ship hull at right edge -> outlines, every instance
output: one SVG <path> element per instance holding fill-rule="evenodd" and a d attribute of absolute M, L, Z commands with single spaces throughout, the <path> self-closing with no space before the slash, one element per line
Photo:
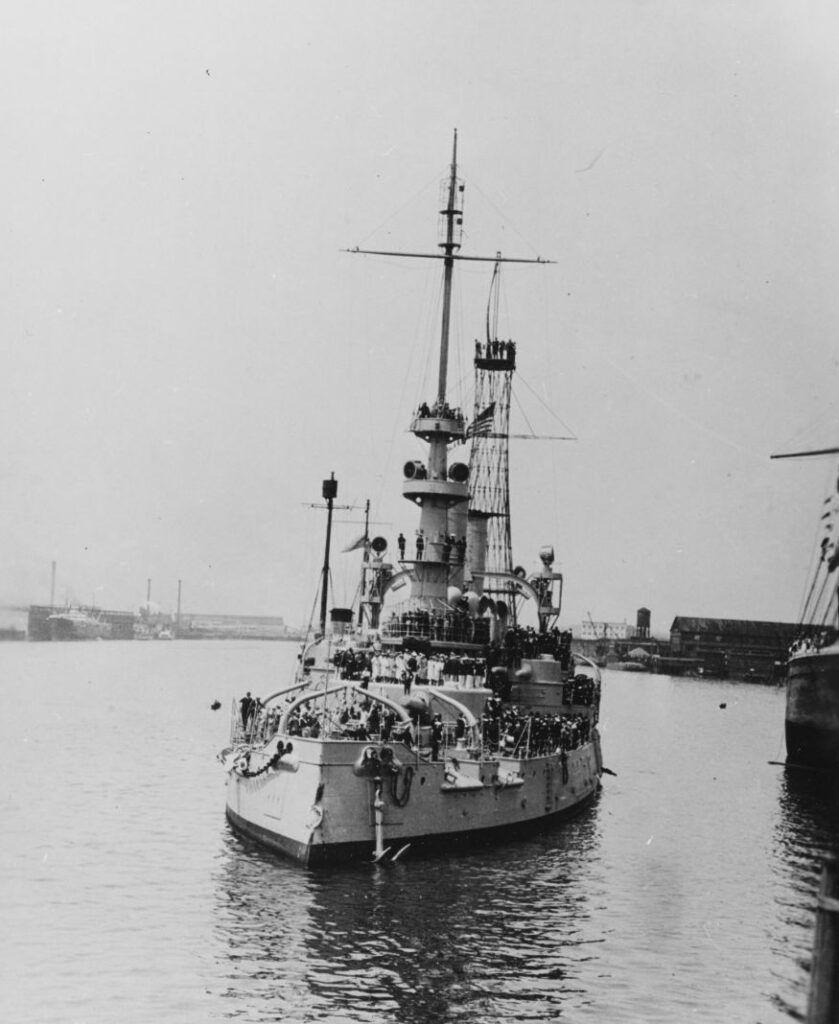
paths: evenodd
<path fill-rule="evenodd" d="M 826 769 L 839 769 L 839 647 L 833 646 L 791 657 L 788 670 L 785 726 L 788 763 Z"/>

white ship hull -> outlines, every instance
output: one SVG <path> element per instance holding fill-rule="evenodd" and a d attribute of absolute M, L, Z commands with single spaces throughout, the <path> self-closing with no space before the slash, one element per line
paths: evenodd
<path fill-rule="evenodd" d="M 237 830 L 267 847 L 309 865 L 373 858 L 378 848 L 390 849 L 391 855 L 410 843 L 411 853 L 515 836 L 579 809 L 598 791 L 601 766 L 597 732 L 591 741 L 564 755 L 556 754 L 527 758 L 507 757 L 471 759 L 465 749 L 462 756 L 431 762 L 399 743 L 392 745 L 394 771 L 377 776 L 360 768 L 365 751 L 380 751 L 381 743 L 292 737 L 294 750 L 275 768 L 251 778 L 231 768 L 227 785 L 227 818 Z M 267 764 L 277 750 L 275 743 L 252 755 L 249 768 L 252 773 Z M 377 792 L 381 797 L 377 824 Z"/>

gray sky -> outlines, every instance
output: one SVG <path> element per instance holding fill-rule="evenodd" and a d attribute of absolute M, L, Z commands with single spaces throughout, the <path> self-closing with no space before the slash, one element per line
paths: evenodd
<path fill-rule="evenodd" d="M 502 332 L 519 341 L 518 428 L 560 433 L 543 400 L 579 440 L 517 443 L 512 451 L 515 560 L 530 568 L 542 543 L 553 542 L 566 580 L 566 624 L 585 618 L 623 620 L 647 605 L 659 632 L 678 614 L 793 620 L 798 612 L 822 498 L 835 469 L 820 461 L 770 462 L 769 453 L 795 445 L 837 443 L 839 215 L 838 196 L 839 9 L 831 2 L 393 2 L 33 2 L 6 6 L 0 17 L 0 90 L 5 157 L 2 166 L 0 446 L 0 600 L 48 601 L 52 559 L 58 563 L 57 598 L 137 608 L 151 576 L 154 599 L 173 609 L 180 577 L 187 610 L 279 614 L 299 624 L 313 606 L 324 518 L 304 505 L 319 500 L 321 480 L 335 470 L 344 503 L 372 501 L 377 533 L 413 532 L 417 518 L 401 495 L 401 464 L 419 451 L 406 429 L 411 408 L 433 394 L 439 266 L 342 254 L 342 246 L 434 247 L 439 193 L 457 126 L 466 196 L 466 252 L 550 257 L 556 266 L 505 270 Z M 452 399 L 468 403 L 472 339 L 482 334 L 490 267 L 464 266 L 456 291 Z M 338 602 L 352 596 L 356 563 L 348 555 L 335 566 Z"/>

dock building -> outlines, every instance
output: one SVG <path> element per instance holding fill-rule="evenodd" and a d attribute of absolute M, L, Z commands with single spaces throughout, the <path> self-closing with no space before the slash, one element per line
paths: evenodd
<path fill-rule="evenodd" d="M 796 624 L 766 621 L 675 616 L 670 631 L 670 655 L 675 658 L 693 662 L 706 674 L 721 678 L 756 678 L 766 682 L 782 678 L 790 645 L 801 628 Z"/>

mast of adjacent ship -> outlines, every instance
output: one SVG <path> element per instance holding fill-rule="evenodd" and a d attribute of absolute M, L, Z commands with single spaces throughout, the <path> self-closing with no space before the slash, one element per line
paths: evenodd
<path fill-rule="evenodd" d="M 835 490 L 826 500 L 822 517 L 822 536 L 820 544 L 820 554 L 812 580 L 801 611 L 799 625 L 824 629 L 830 618 L 839 628 L 839 591 L 833 575 L 839 567 L 839 537 L 835 529 L 839 513 L 839 478 Z M 772 454 L 770 459 L 804 458 L 839 454 L 839 447 L 824 448 Z"/>

